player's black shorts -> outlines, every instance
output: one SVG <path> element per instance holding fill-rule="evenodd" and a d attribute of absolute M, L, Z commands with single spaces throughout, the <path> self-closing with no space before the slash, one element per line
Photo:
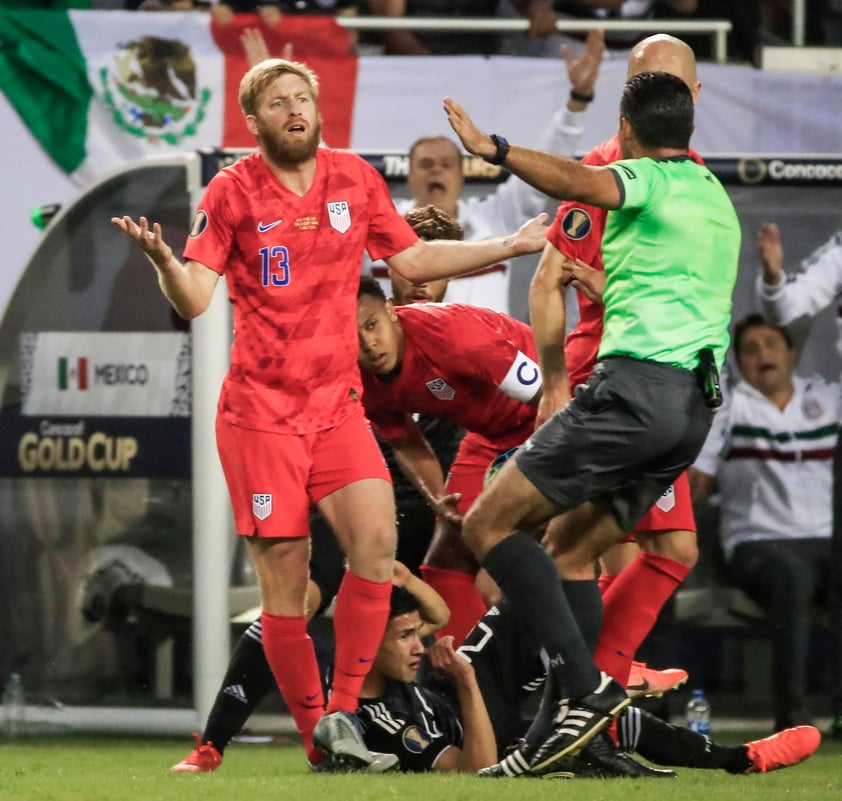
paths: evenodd
<path fill-rule="evenodd" d="M 498 748 L 498 757 L 502 757 L 508 744 L 524 735 L 530 724 L 541 695 L 547 667 L 541 657 L 541 648 L 538 640 L 516 622 L 507 601 L 503 600 L 500 604 L 487 612 L 468 634 L 459 649 L 459 653 L 471 662 L 495 732 Z"/>
<path fill-rule="evenodd" d="M 610 357 L 598 364 L 585 385 L 576 388 L 575 397 L 567 407 L 548 420 L 516 453 L 517 465 L 527 478 L 545 495 L 566 510 L 586 501 L 601 499 L 607 501 L 623 530 L 630 530 L 681 472 L 694 461 L 705 440 L 712 418 L 693 372 L 677 367 L 625 357 Z"/>

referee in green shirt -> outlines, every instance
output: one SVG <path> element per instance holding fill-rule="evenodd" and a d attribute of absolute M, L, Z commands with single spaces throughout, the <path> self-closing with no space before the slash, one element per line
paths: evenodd
<path fill-rule="evenodd" d="M 570 403 L 542 426 L 503 468 L 465 516 L 463 536 L 527 627 L 536 631 L 547 652 L 549 667 L 543 704 L 516 757 L 525 773 L 549 775 L 563 770 L 565 761 L 605 727 L 630 702 L 622 686 L 596 667 L 565 598 L 554 563 L 528 532 L 560 513 L 577 507 L 583 524 L 572 546 L 593 559 L 624 536 L 696 456 L 705 439 L 719 396 L 718 375 L 728 343 L 732 291 L 736 280 L 741 234 L 734 207 L 717 178 L 687 155 L 694 120 L 691 92 L 683 80 L 662 72 L 642 72 L 627 81 L 620 106 L 619 137 L 624 159 L 604 167 L 591 167 L 551 154 L 510 145 L 502 137 L 480 133 L 460 104 L 445 99 L 447 116 L 466 149 L 500 165 L 554 198 L 576 200 L 609 209 L 603 245 L 606 279 L 604 332 L 597 365 L 586 385 L 579 387 Z M 542 258 L 565 258 L 549 242 Z M 480 772 L 488 776 L 504 775 L 499 764 Z"/>

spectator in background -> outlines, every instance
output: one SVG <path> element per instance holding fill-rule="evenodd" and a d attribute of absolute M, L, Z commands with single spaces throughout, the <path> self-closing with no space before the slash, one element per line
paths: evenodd
<path fill-rule="evenodd" d="M 839 384 L 793 375 L 797 354 L 788 331 L 753 313 L 735 326 L 733 352 L 742 377 L 715 416 L 711 432 L 689 475 L 695 502 L 702 502 L 718 483 L 721 498 L 720 540 L 731 579 L 767 611 L 771 629 L 774 727 L 775 731 L 811 721 L 806 704 L 811 605 L 825 605 L 838 563 L 831 559 L 833 453 L 837 445 L 841 405 Z M 840 633 L 837 622 L 830 635 L 834 643 L 829 670 L 835 684 L 839 684 L 842 667 L 838 662 Z"/>
<path fill-rule="evenodd" d="M 144 11 L 188 11 L 208 7 L 204 4 L 191 0 L 144 0 L 137 6 L 137 10 Z"/>
<path fill-rule="evenodd" d="M 216 21 L 221 24 L 229 23 L 234 13 L 258 13 L 266 24 L 272 27 L 280 23 L 282 14 L 297 14 L 320 15 L 326 14 L 342 16 L 356 14 L 357 0 L 208 0 Z"/>
<path fill-rule="evenodd" d="M 380 41 L 386 54 L 409 55 L 459 55 L 470 54 L 491 55 L 499 51 L 500 37 L 492 33 L 476 32 L 463 32 L 395 30 L 376 34 L 371 41 Z M 492 19 L 497 16 L 499 0 L 368 0 L 369 14 L 376 16 L 421 18 L 467 18 Z M 531 4 L 526 0 L 513 0 L 518 9 L 523 11 L 523 16 L 530 16 L 526 8 Z"/>
<path fill-rule="evenodd" d="M 771 322 L 786 326 L 809 321 L 828 306 L 842 302 L 842 229 L 836 232 L 802 261 L 799 271 L 789 278 L 784 270 L 784 252 L 778 226 L 773 223 L 764 223 L 758 229 L 756 242 L 763 269 L 757 278 L 757 292 L 763 312 Z"/>
<path fill-rule="evenodd" d="M 515 177 L 509 177 L 492 192 L 481 197 L 461 198 L 464 182 L 462 150 L 452 139 L 445 136 L 433 135 L 419 138 L 410 148 L 407 185 L 412 197 L 395 201 L 398 209 L 402 214 L 413 208 L 432 204 L 458 220 L 467 240 L 481 239 L 508 231 L 509 227 L 544 210 L 549 202 L 547 196 Z M 603 33 L 597 30 L 589 33 L 584 51 L 575 59 L 568 50 L 566 58 L 567 73 L 570 84 L 570 96 L 564 108 L 556 112 L 541 138 L 540 147 L 546 151 L 573 156 L 578 147 L 583 128 L 582 116 L 592 98 L 604 50 Z M 502 262 L 483 271 L 451 281 L 448 290 L 447 301 L 487 307 L 510 314 L 510 263 Z M 363 271 L 374 275 L 388 293 L 387 272 L 384 264 L 366 260 Z"/>
<path fill-rule="evenodd" d="M 694 15 L 698 6 L 698 0 L 529 0 L 524 10 L 530 21 L 527 39 L 520 42 L 520 47 L 516 38 L 509 40 L 515 52 L 526 55 L 555 56 L 558 52 L 560 43 L 575 42 L 581 37 L 574 35 L 557 32 L 556 22 L 561 19 L 593 19 L 596 25 L 606 21 L 624 21 L 685 18 Z M 643 37 L 646 33 L 631 31 L 610 31 L 606 36 L 606 46 L 610 49 L 628 49 Z"/>
<path fill-rule="evenodd" d="M 763 223 L 757 232 L 757 245 L 763 268 L 757 280 L 757 295 L 764 313 L 771 322 L 788 327 L 797 343 L 803 340 L 814 317 L 832 304 L 839 305 L 842 298 L 842 229 L 836 232 L 802 261 L 799 272 L 788 277 L 784 271 L 784 252 L 778 227 L 771 223 Z M 842 564 L 842 444 L 837 446 L 834 462 L 832 564 Z M 833 663 L 837 666 L 831 700 L 833 718 L 829 734 L 842 740 L 842 670 L 842 636 L 832 638 Z M 831 631 L 838 632 L 842 630 L 842 579 L 830 584 L 829 611 Z M 837 341 L 837 349 L 842 341 L 841 336 Z"/>

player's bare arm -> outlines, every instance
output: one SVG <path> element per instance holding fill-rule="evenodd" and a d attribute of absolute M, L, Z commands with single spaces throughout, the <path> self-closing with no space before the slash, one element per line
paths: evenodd
<path fill-rule="evenodd" d="M 389 440 L 397 463 L 402 472 L 425 499 L 437 515 L 456 525 L 460 525 L 462 518 L 456 507 L 462 495 L 456 493 L 450 494 L 446 493 L 444 476 L 441 465 L 432 448 L 416 425 L 406 437 Z"/>
<path fill-rule="evenodd" d="M 178 314 L 185 319 L 191 319 L 202 313 L 209 304 L 219 277 L 217 273 L 199 262 L 189 261 L 183 263 L 176 259 L 170 246 L 165 242 L 160 224 L 155 222 L 150 229 L 148 218 L 142 217 L 136 222 L 129 216 L 111 218 L 112 222 L 139 246 L 155 269 L 162 292 Z"/>
<path fill-rule="evenodd" d="M 445 601 L 433 587 L 411 572 L 402 562 L 394 560 L 392 583 L 396 586 L 402 587 L 416 597 L 419 603 L 419 615 L 422 621 L 422 626 L 419 632 L 419 636 L 424 637 L 441 629 L 448 623 L 450 616 L 450 611 Z"/>
<path fill-rule="evenodd" d="M 779 228 L 775 223 L 763 223 L 759 227 L 756 238 L 756 245 L 761 261 L 763 273 L 763 281 L 770 286 L 777 285 L 781 280 L 783 273 L 783 261 L 784 257 Z"/>
<path fill-rule="evenodd" d="M 598 270 L 579 259 L 571 259 L 565 258 L 563 265 L 563 284 L 572 286 L 581 292 L 590 300 L 597 303 L 602 303 L 606 278 L 604 271 Z"/>
<path fill-rule="evenodd" d="M 564 346 L 566 327 L 566 311 L 564 302 L 563 269 L 565 257 L 553 244 L 547 243 L 538 266 L 530 284 L 529 297 L 530 320 L 539 363 L 543 377 L 543 386 L 536 417 L 537 428 L 557 411 L 565 407 L 570 400 L 569 380 L 564 353 Z"/>
<path fill-rule="evenodd" d="M 502 163 L 511 172 L 545 194 L 558 200 L 573 199 L 608 209 L 620 208 L 621 192 L 612 171 L 605 167 L 591 167 L 559 155 L 512 145 Z M 451 126 L 467 151 L 485 158 L 495 157 L 497 146 L 489 134 L 481 133 L 462 105 L 447 97 L 444 101 L 444 108 Z"/>
<path fill-rule="evenodd" d="M 436 240 L 430 241 L 420 240 L 405 250 L 386 259 L 388 266 L 410 282 L 418 283 L 467 274 L 482 268 L 519 256 L 541 251 L 545 245 L 548 215 L 543 213 L 525 222 L 516 232 L 504 237 L 496 237 L 472 241 Z"/>
<path fill-rule="evenodd" d="M 453 636 L 443 637 L 427 650 L 431 666 L 449 678 L 457 692 L 463 724 L 463 745 L 461 749 L 451 747 L 441 754 L 434 767 L 435 771 L 455 771 L 472 773 L 495 762 L 497 750 L 496 739 L 484 699 L 480 691 L 473 666 L 453 649 Z"/>

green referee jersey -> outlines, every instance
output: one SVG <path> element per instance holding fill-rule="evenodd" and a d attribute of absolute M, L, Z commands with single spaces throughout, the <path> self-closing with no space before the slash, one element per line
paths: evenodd
<path fill-rule="evenodd" d="M 719 181 L 706 167 L 684 157 L 659 160 L 648 158 L 618 161 L 608 166 L 615 172 L 623 195 L 621 209 L 609 211 L 602 245 L 606 276 L 604 330 L 598 358 L 622 355 L 693 369 L 698 363 L 697 353 L 704 347 L 711 347 L 720 368 L 729 342 L 728 328 L 731 318 L 732 294 L 737 274 L 741 235 L 739 223 L 733 204 Z"/>

